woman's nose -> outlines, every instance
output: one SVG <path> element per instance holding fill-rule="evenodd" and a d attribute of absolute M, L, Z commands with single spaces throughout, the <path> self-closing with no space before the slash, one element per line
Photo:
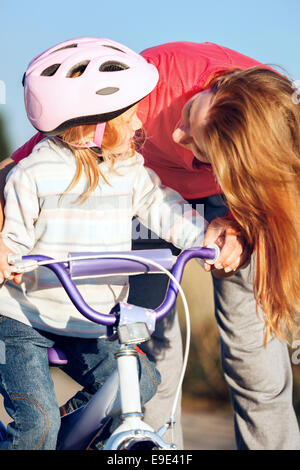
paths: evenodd
<path fill-rule="evenodd" d="M 189 143 L 191 140 L 191 139 L 185 127 L 180 123 L 178 123 L 178 124 L 173 132 L 172 136 L 174 141 L 178 144 L 184 145 Z"/>
<path fill-rule="evenodd" d="M 186 130 L 184 124 L 180 119 L 177 123 L 173 132 L 173 138 L 176 143 L 180 143 L 181 139 L 186 135 Z"/>

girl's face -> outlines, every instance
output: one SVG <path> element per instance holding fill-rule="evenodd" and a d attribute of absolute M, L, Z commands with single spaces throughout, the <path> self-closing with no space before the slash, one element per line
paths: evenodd
<path fill-rule="evenodd" d="M 124 119 L 124 125 L 126 126 L 128 133 L 128 140 L 121 145 L 116 149 L 116 153 L 122 154 L 126 154 L 131 148 L 131 144 L 134 137 L 136 131 L 142 128 L 142 124 L 135 111 L 134 113 L 130 112 L 127 117 L 124 112 L 125 121 Z"/>
<path fill-rule="evenodd" d="M 198 160 L 204 163 L 210 163 L 210 160 L 203 147 L 201 135 L 202 135 L 203 124 L 205 123 L 206 116 L 212 100 L 213 96 L 209 89 L 195 95 L 187 102 L 183 108 L 181 118 L 177 124 L 172 136 L 174 141 L 178 144 L 191 151 Z"/>
<path fill-rule="evenodd" d="M 135 112 L 131 119 L 129 123 L 128 123 L 131 134 L 132 139 L 133 138 L 136 131 L 142 128 L 142 124 L 141 120 L 140 120 Z"/>

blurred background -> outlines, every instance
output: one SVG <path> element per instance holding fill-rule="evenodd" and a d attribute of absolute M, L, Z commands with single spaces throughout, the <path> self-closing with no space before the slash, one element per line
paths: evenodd
<path fill-rule="evenodd" d="M 42 2 L 38 0 L 28 0 L 21 2 L 14 0 L 0 0 L 0 113 L 8 145 L 1 156 L 7 156 L 11 150 L 23 144 L 35 132 L 27 120 L 23 104 L 23 88 L 21 84 L 23 75 L 30 60 L 44 50 L 64 40 L 81 36 L 90 36 L 105 37 L 118 41 L 139 52 L 148 47 L 172 41 L 213 42 L 231 48 L 267 64 L 276 65 L 284 69 L 287 74 L 296 80 L 300 80 L 299 43 L 300 30 L 299 26 L 300 0 L 252 0 L 248 3 L 237 0 L 216 0 L 209 2 L 202 0 L 153 0 L 149 1 L 133 0 L 117 0 L 110 2 L 99 0 L 52 0 L 48 2 Z"/>
<path fill-rule="evenodd" d="M 44 2 L 33 0 L 22 2 L 10 0 L 0 0 L 0 160 L 5 159 L 36 132 L 27 121 L 23 103 L 22 76 L 30 60 L 42 51 L 59 42 L 73 37 L 86 36 L 107 37 L 125 44 L 138 52 L 148 47 L 172 41 L 212 42 L 231 48 L 265 63 L 281 69 L 299 85 L 300 81 L 300 62 L 299 58 L 300 30 L 299 26 L 300 0 L 253 0 L 249 2 L 234 0 L 208 2 L 203 0 L 188 0 L 184 2 L 177 0 L 153 0 L 146 2 L 135 0 L 107 2 L 99 0 L 71 0 Z M 228 390 L 223 378 L 220 363 L 218 334 L 214 317 L 213 299 L 210 274 L 204 273 L 197 263 L 191 262 L 186 269 L 183 284 L 190 307 L 192 323 L 192 340 L 189 364 L 184 384 L 183 404 L 186 434 L 195 434 L 190 425 L 192 416 L 204 417 L 200 424 L 204 433 L 228 435 L 229 443 L 219 442 L 213 448 L 230 447 L 233 438 L 230 401 Z M 293 367 L 294 377 L 294 404 L 300 416 L 300 366 L 295 363 Z M 62 402 L 76 384 L 69 383 L 56 371 L 52 372 L 60 385 L 58 392 Z M 201 443 L 194 440 L 188 448 L 209 448 L 209 443 Z M 206 428 L 207 423 L 213 423 L 213 429 Z M 178 311 L 182 311 L 181 300 Z"/>

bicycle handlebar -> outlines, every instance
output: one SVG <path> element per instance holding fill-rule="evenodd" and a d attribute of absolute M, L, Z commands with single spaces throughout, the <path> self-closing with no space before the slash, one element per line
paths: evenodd
<path fill-rule="evenodd" d="M 135 272 L 138 263 L 148 267 L 155 266 L 156 262 L 150 254 L 156 251 L 159 258 L 157 262 L 162 264 L 165 269 L 170 269 L 170 257 L 172 258 L 171 250 L 166 250 L 147 250 L 143 251 L 143 255 L 139 261 L 138 258 L 141 251 L 123 252 L 118 254 L 108 253 L 97 254 L 87 253 L 82 256 L 74 257 L 66 261 L 56 261 L 49 257 L 42 255 L 29 255 L 21 257 L 21 261 L 31 261 L 46 267 L 55 273 L 73 304 L 83 316 L 92 321 L 102 325 L 111 327 L 116 325 L 119 317 L 115 314 L 106 315 L 96 311 L 86 303 L 72 279 L 71 270 L 74 274 L 75 263 L 80 263 L 77 267 L 76 273 L 88 273 L 93 275 L 105 272 L 109 276 L 113 270 L 109 271 L 110 262 L 115 260 L 122 261 L 126 260 L 125 264 L 120 261 L 120 266 L 116 272 L 129 274 Z M 179 284 L 180 283 L 186 263 L 193 258 L 200 258 L 212 263 L 215 262 L 218 256 L 218 246 L 210 247 L 191 248 L 182 252 L 178 257 L 170 272 Z M 171 278 L 164 300 L 160 306 L 154 310 L 156 314 L 156 320 L 162 319 L 171 309 L 175 303 L 179 289 Z M 111 261 L 103 265 L 106 266 L 99 269 L 95 266 L 100 266 L 104 259 Z M 158 272 L 158 268 L 153 270 Z M 145 272 L 150 271 L 147 268 Z"/>

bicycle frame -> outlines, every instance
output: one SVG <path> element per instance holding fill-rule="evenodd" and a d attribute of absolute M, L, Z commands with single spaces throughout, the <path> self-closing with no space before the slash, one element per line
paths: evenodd
<path fill-rule="evenodd" d="M 149 340 L 155 327 L 155 322 L 163 318 L 172 308 L 176 301 L 185 265 L 191 258 L 202 258 L 213 264 L 218 257 L 219 251 L 217 246 L 192 248 L 181 253 L 172 268 L 173 258 L 170 250 L 153 250 L 116 253 L 74 253 L 66 260 L 57 261 L 43 255 L 32 255 L 21 257 L 13 256 L 9 259 L 15 272 L 24 272 L 34 269 L 40 265 L 47 267 L 55 273 L 72 302 L 82 315 L 94 322 L 107 326 L 108 336 L 117 334 L 120 344 L 119 350 L 116 354 L 117 368 L 93 397 L 88 404 L 63 417 L 61 426 L 67 426 L 69 430 L 60 448 L 78 450 L 86 449 L 91 440 L 109 417 L 121 416 L 123 422 L 112 434 L 107 441 L 104 450 L 134 449 L 135 444 L 141 442 L 159 449 L 176 449 L 176 445 L 164 443 L 162 436 L 172 423 L 168 423 L 156 432 L 143 419 L 141 404 L 138 374 L 136 346 L 142 342 Z M 119 302 L 112 310 L 110 315 L 104 315 L 91 308 L 81 296 L 72 278 L 77 276 L 121 273 L 132 274 L 140 271 L 143 264 L 142 272 L 169 272 L 170 280 L 164 302 L 155 310 L 145 309 Z M 64 359 L 58 357 L 58 363 L 63 363 Z"/>

